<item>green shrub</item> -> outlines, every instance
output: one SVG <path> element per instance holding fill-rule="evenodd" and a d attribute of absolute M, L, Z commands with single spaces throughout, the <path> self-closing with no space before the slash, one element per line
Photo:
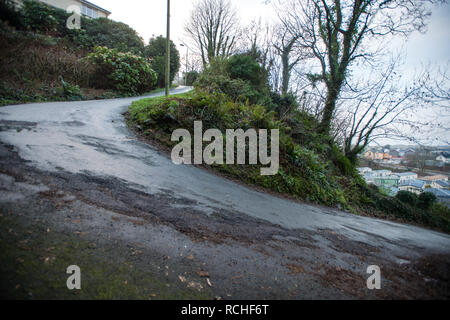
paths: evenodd
<path fill-rule="evenodd" d="M 241 79 L 249 82 L 253 86 L 257 88 L 261 88 L 265 85 L 266 81 L 265 75 L 263 70 L 256 60 L 248 55 L 242 54 L 238 54 L 230 57 L 227 61 L 227 66 L 229 74 L 232 79 Z"/>
<path fill-rule="evenodd" d="M 150 59 L 152 68 L 158 75 L 157 86 L 161 88 L 165 86 L 165 69 L 166 42 L 166 38 L 160 36 L 150 39 L 149 45 L 145 47 L 144 52 L 144 56 L 149 59 Z M 180 56 L 178 51 L 173 41 L 170 41 L 170 83 L 174 80 L 176 74 L 177 74 L 180 67 Z"/>
<path fill-rule="evenodd" d="M 433 193 L 429 192 L 425 192 L 421 194 L 420 194 L 418 198 L 418 206 L 423 209 L 428 210 L 437 200 L 437 198 Z"/>
<path fill-rule="evenodd" d="M 271 101 L 268 88 L 255 86 L 248 78 L 252 78 L 247 73 L 248 70 L 239 66 L 236 62 L 240 62 L 240 58 L 234 60 L 232 56 L 230 59 L 224 59 L 219 57 L 212 60 L 210 64 L 199 77 L 194 85 L 197 88 L 208 93 L 222 93 L 226 95 L 231 99 L 236 102 L 262 105 L 266 107 L 270 105 Z M 232 61 L 238 65 L 234 65 L 231 69 L 229 62 Z M 233 76 L 231 74 L 231 70 L 235 70 Z M 246 78 L 238 78 L 239 75 Z"/>
<path fill-rule="evenodd" d="M 376 202 L 377 208 L 382 211 L 391 216 L 394 216 L 402 218 L 408 221 L 417 221 L 414 210 L 403 203 L 397 199 L 387 196 L 382 195 L 378 197 Z"/>
<path fill-rule="evenodd" d="M 80 87 L 77 85 L 73 85 L 67 82 L 62 79 L 61 81 L 62 83 L 62 93 L 64 96 L 65 97 L 71 100 L 81 100 L 83 97 Z"/>
<path fill-rule="evenodd" d="M 67 34 L 74 42 L 83 47 L 88 48 L 92 48 L 96 46 L 100 46 L 107 47 L 111 49 L 116 49 L 121 52 L 131 52 L 137 55 L 142 55 L 144 47 L 144 43 L 136 31 L 124 23 L 115 21 L 107 18 L 103 18 L 91 19 L 82 17 L 81 24 L 81 30 L 71 30 L 67 29 Z"/>
<path fill-rule="evenodd" d="M 189 86 L 193 86 L 194 84 L 197 80 L 200 74 L 196 71 L 190 71 L 185 74 L 186 79 L 186 85 Z"/>
<path fill-rule="evenodd" d="M 446 204 L 439 202 L 435 202 L 428 211 L 427 217 L 428 219 L 427 223 L 432 226 L 440 228 L 446 232 L 450 232 L 450 209 Z"/>
<path fill-rule="evenodd" d="M 0 20 L 9 23 L 7 24 L 18 29 L 23 29 L 25 28 L 25 24 L 24 17 L 21 11 L 20 10 L 16 10 L 15 6 L 12 0 L 0 0 Z"/>
<path fill-rule="evenodd" d="M 53 32 L 57 31 L 59 22 L 56 16 L 55 18 L 55 12 L 56 10 L 47 5 L 41 3 L 37 1 L 25 0 L 23 3 L 23 12 L 24 20 L 26 27 L 34 31 L 44 32 L 45 33 L 53 31 Z"/>
<path fill-rule="evenodd" d="M 275 111 L 279 118 L 281 119 L 285 118 L 289 118 L 294 112 L 298 110 L 298 103 L 295 96 L 291 93 L 284 95 L 275 92 L 271 92 L 270 97 L 272 102 L 268 109 Z"/>
<path fill-rule="evenodd" d="M 397 199 L 406 204 L 408 204 L 414 207 L 417 205 L 418 201 L 418 196 L 414 193 L 407 191 L 399 191 L 396 196 Z"/>
<path fill-rule="evenodd" d="M 88 55 L 87 59 L 95 65 L 96 70 L 93 82 L 94 86 L 104 89 L 113 89 L 126 94 L 135 94 L 148 92 L 155 88 L 157 77 L 156 73 L 152 70 L 150 64 L 143 58 L 130 53 L 122 53 L 115 49 L 109 49 L 105 47 L 95 47 L 93 52 Z"/>
<path fill-rule="evenodd" d="M 350 175 L 355 173 L 355 167 L 339 148 L 335 145 L 332 145 L 332 160 L 333 162 L 339 170 L 340 173 L 344 175 Z"/>

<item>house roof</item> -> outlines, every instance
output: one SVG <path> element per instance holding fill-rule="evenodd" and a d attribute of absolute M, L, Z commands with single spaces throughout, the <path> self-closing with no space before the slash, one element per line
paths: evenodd
<path fill-rule="evenodd" d="M 434 182 L 444 188 L 450 187 L 450 183 L 447 181 L 443 180 L 439 180 Z"/>
<path fill-rule="evenodd" d="M 400 177 L 411 176 L 417 176 L 417 174 L 413 172 L 403 172 L 401 173 L 396 173 L 394 174 Z"/>
<path fill-rule="evenodd" d="M 444 189 L 430 188 L 425 191 L 433 193 L 436 197 L 441 198 L 450 198 L 450 191 Z"/>
<path fill-rule="evenodd" d="M 98 6 L 91 2 L 83 0 L 80 0 L 80 2 L 87 5 L 95 8 L 99 10 L 104 12 L 109 15 L 110 13 L 111 15 L 111 12 L 103 8 Z"/>
<path fill-rule="evenodd" d="M 401 181 L 400 186 L 410 186 L 415 187 L 421 189 L 425 187 L 426 183 L 426 182 L 420 180 L 414 179 L 416 180 L 411 180 L 402 182 Z"/>
<path fill-rule="evenodd" d="M 389 170 L 374 170 L 373 173 L 391 173 L 391 171 Z"/>
<path fill-rule="evenodd" d="M 428 176 L 420 178 L 423 180 L 430 181 L 444 180 L 448 179 L 448 177 L 441 175 L 438 175 L 434 176 Z"/>

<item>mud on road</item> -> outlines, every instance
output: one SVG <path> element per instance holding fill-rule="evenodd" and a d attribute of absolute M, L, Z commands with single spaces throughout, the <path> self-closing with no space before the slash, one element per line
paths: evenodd
<path fill-rule="evenodd" d="M 218 209 L 211 214 L 195 210 L 195 203 L 168 190 L 152 194 L 145 193 L 131 183 L 112 177 L 95 175 L 88 172 L 72 173 L 61 170 L 54 172 L 39 170 L 19 157 L 12 146 L 0 144 L 0 216 L 1 298 L 45 299 L 50 298 L 77 299 L 81 298 L 146 299 L 391 299 L 408 299 L 449 298 L 450 259 L 448 255 L 405 244 L 400 257 L 397 250 L 403 244 L 396 244 L 381 246 L 358 242 L 330 229 L 320 229 L 315 232 L 305 229 L 289 229 L 230 210 Z M 72 264 L 81 266 L 83 283 L 79 293 L 67 290 L 65 269 Z M 371 291 L 366 286 L 368 265 L 379 265 L 382 273 L 382 289 Z"/>

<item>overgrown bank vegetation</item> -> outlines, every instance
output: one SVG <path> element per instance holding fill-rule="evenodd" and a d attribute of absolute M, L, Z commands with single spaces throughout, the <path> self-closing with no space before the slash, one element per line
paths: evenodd
<path fill-rule="evenodd" d="M 450 232 L 450 213 L 448 208 L 432 199 L 424 200 L 423 205 L 418 206 L 403 197 L 395 198 L 383 194 L 374 186 L 368 186 L 360 176 L 355 167 L 344 154 L 342 148 L 337 145 L 330 136 L 318 132 L 317 128 L 321 125 L 312 115 L 299 110 L 295 97 L 291 95 L 281 95 L 270 91 L 265 83 L 265 72 L 251 56 L 246 54 L 234 56 L 228 59 L 219 58 L 212 61 L 209 67 L 200 75 L 194 92 L 178 96 L 145 99 L 133 103 L 129 112 L 129 120 L 141 134 L 172 148 L 177 142 L 171 142 L 172 131 L 179 128 L 185 128 L 193 134 L 194 121 L 203 121 L 203 129 L 218 129 L 223 133 L 228 129 L 280 129 L 280 170 L 276 176 L 261 176 L 259 165 L 213 165 L 212 168 L 235 179 L 273 191 L 289 195 L 301 200 L 323 205 L 345 209 L 353 213 L 373 216 L 416 223 Z"/>
<path fill-rule="evenodd" d="M 2 44 L 0 51 L 0 105 L 28 102 L 36 102 L 108 98 L 137 95 L 149 92 L 157 88 L 159 83 L 164 83 L 163 75 L 160 71 L 160 60 L 156 58 L 165 54 L 153 44 L 146 46 L 135 30 L 125 24 L 104 18 L 94 19 L 81 18 L 81 29 L 68 29 L 66 25 L 70 15 L 63 10 L 51 7 L 36 1 L 24 1 L 23 8 L 17 9 L 10 0 L 0 0 L 0 40 Z M 179 57 L 174 53 L 174 59 L 172 80 L 179 67 Z"/>

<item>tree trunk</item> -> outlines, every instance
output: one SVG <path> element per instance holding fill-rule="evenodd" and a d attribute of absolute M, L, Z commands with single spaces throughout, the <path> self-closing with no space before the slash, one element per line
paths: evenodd
<path fill-rule="evenodd" d="M 332 118 L 333 118 L 333 114 L 335 109 L 339 90 L 334 88 L 328 88 L 328 93 L 325 105 L 323 112 L 323 115 L 322 120 L 319 126 L 319 132 L 323 134 L 328 134 L 330 130 Z"/>
<path fill-rule="evenodd" d="M 286 95 L 289 89 L 290 73 L 289 59 L 289 55 L 285 53 L 283 53 L 281 57 L 282 59 L 282 84 L 281 91 L 282 95 Z"/>

